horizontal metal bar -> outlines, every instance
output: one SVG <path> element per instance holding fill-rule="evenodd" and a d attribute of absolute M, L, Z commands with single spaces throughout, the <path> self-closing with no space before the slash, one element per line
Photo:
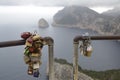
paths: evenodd
<path fill-rule="evenodd" d="M 24 45 L 25 44 L 25 40 L 15 40 L 11 41 L 8 41 L 0 42 L 0 48 L 4 47 L 8 47 L 15 46 Z M 47 44 L 48 45 L 53 45 L 54 44 L 54 40 L 50 37 L 45 37 L 43 38 L 44 40 Z"/>
<path fill-rule="evenodd" d="M 8 41 L 0 42 L 0 48 L 5 47 L 16 46 L 20 45 L 24 45 L 25 44 L 25 40 L 15 40 L 11 41 Z"/>
<path fill-rule="evenodd" d="M 85 40 L 89 38 L 87 37 L 90 37 L 91 40 L 119 40 L 120 38 L 120 36 L 76 36 L 74 39 L 74 42 L 78 42 L 80 40 Z"/>

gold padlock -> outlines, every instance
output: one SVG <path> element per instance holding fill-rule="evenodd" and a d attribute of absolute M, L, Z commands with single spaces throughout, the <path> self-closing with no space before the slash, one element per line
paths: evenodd
<path fill-rule="evenodd" d="M 37 33 L 36 35 L 31 38 L 34 40 L 34 41 L 40 39 L 40 37 Z"/>
<path fill-rule="evenodd" d="M 30 57 L 26 56 L 24 56 L 24 62 L 27 64 L 29 64 L 30 60 Z"/>
<path fill-rule="evenodd" d="M 38 53 L 32 53 L 31 56 L 34 57 L 39 57 L 41 55 Z"/>
<path fill-rule="evenodd" d="M 93 49 L 91 45 L 90 44 L 87 48 L 87 56 L 90 57 L 93 51 Z"/>
<path fill-rule="evenodd" d="M 31 47 L 33 45 L 27 41 L 26 41 L 25 45 L 29 47 Z"/>
<path fill-rule="evenodd" d="M 91 55 L 93 51 L 93 49 L 91 45 L 88 45 L 86 51 L 85 50 L 85 55 L 83 56 L 91 57 Z"/>

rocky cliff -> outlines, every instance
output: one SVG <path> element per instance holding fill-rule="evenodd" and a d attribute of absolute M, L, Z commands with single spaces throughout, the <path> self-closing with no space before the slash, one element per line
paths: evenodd
<path fill-rule="evenodd" d="M 72 66 L 65 64 L 56 63 L 54 64 L 55 66 L 55 80 L 73 80 L 73 72 L 72 74 L 73 70 Z M 92 78 L 80 72 L 78 73 L 79 75 L 78 76 L 78 80 L 94 80 Z"/>
<path fill-rule="evenodd" d="M 73 67 L 71 65 L 60 63 L 55 61 L 54 65 L 55 75 L 55 80 L 73 80 Z M 93 79 L 85 74 L 84 74 L 80 72 L 78 74 L 78 80 L 93 80 Z"/>
<path fill-rule="evenodd" d="M 107 16 L 112 18 L 110 19 L 109 20 L 109 24 L 114 28 L 111 29 L 112 33 L 113 31 L 115 35 L 120 35 L 120 7 L 116 7 L 112 10 L 110 10 L 106 12 L 102 13 L 102 15 Z"/>
<path fill-rule="evenodd" d="M 78 6 L 68 6 L 70 7 L 65 7 L 64 9 L 59 11 L 59 12 L 55 14 L 53 18 L 53 22 L 52 24 L 53 26 L 68 27 L 78 27 L 82 29 L 90 29 L 96 31 L 101 34 L 118 34 L 119 36 L 120 31 L 119 22 L 118 24 L 120 16 L 119 17 L 115 17 L 110 15 L 108 16 L 107 14 L 109 13 L 100 14 L 86 7 Z"/>
<path fill-rule="evenodd" d="M 109 70 L 103 71 L 97 71 L 82 69 L 79 65 L 78 67 L 79 72 L 80 70 L 78 77 L 80 78 L 77 80 L 119 80 L 120 78 L 120 69 Z M 55 58 L 54 68 L 55 66 L 54 70 L 55 69 L 54 73 L 55 71 L 55 80 L 73 80 L 72 77 L 73 79 L 73 74 L 72 71 L 73 71 L 72 68 L 73 70 L 72 65 L 71 63 L 67 62 L 67 60 L 63 59 L 59 59 Z"/>

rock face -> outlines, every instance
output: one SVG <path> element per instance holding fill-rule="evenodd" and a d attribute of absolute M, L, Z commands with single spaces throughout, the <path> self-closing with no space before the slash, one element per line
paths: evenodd
<path fill-rule="evenodd" d="M 94 31 L 96 31 L 101 34 L 118 34 L 119 36 L 120 32 L 120 24 L 118 23 L 120 20 L 119 21 L 120 15 L 120 11 L 119 13 L 119 17 L 117 16 L 118 17 L 111 16 L 112 12 L 112 11 L 108 13 L 100 14 L 86 7 L 78 6 L 68 6 L 70 7 L 66 7 L 62 10 L 55 14 L 53 18 L 53 22 L 52 25 L 54 26 L 69 27 L 77 27 L 83 29 L 90 29 Z M 107 15 L 110 14 L 109 16 Z"/>
<path fill-rule="evenodd" d="M 109 24 L 113 26 L 113 29 L 111 29 L 112 33 L 113 31 L 115 35 L 120 35 L 120 7 L 117 7 L 112 10 L 110 10 L 106 12 L 102 13 L 102 15 L 107 16 L 112 18 L 110 19 L 109 20 Z"/>
<path fill-rule="evenodd" d="M 49 25 L 47 21 L 45 19 L 41 18 L 38 22 L 38 25 L 41 29 L 41 27 L 44 28 L 49 27 Z"/>
<path fill-rule="evenodd" d="M 55 80 L 73 80 L 73 72 L 72 74 L 73 70 L 72 66 L 66 64 L 62 64 L 55 62 L 54 64 L 55 76 Z M 78 76 L 78 80 L 94 80 L 92 78 L 80 72 L 78 73 L 79 75 Z"/>

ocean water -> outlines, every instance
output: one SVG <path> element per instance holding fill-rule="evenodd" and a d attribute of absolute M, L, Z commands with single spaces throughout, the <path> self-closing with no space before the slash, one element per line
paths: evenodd
<path fill-rule="evenodd" d="M 92 35 L 97 35 L 97 33 L 93 32 L 90 30 L 83 30 L 72 28 L 67 28 L 53 27 L 50 25 L 50 27 L 48 28 L 38 28 L 38 26 L 37 24 L 39 19 L 41 18 L 45 18 L 48 22 L 51 25 L 52 19 L 53 14 L 49 14 L 31 13 L 33 14 L 25 13 L 20 14 L 18 13 L 9 13 L 11 14 L 5 13 L 0 13 L 0 33 L 1 39 L 0 37 L 0 42 L 4 41 L 17 40 L 21 39 L 20 34 L 23 32 L 27 31 L 34 32 L 34 30 L 38 30 L 36 31 L 43 37 L 51 36 L 54 40 L 54 57 L 66 59 L 70 62 L 72 63 L 73 59 L 73 40 L 75 36 L 80 35 L 86 32 L 89 32 L 91 36 Z M 48 47 L 46 46 L 43 47 L 42 54 L 42 64 L 40 68 L 40 72 L 41 74 L 40 78 L 35 78 L 31 76 L 27 75 L 27 66 L 24 62 L 23 57 L 24 45 L 20 46 L 14 46 L 12 47 L 0 48 L 0 80 L 14 80 L 18 79 L 31 80 L 47 80 L 46 75 L 46 70 L 48 59 Z M 105 41 L 101 41 L 97 40 L 99 41 L 92 41 L 92 45 L 94 49 L 94 50 L 91 57 L 89 58 L 83 56 L 79 54 L 79 65 L 84 69 L 100 71 L 103 70 L 116 69 L 120 69 L 120 61 L 119 63 L 120 57 L 119 59 L 120 53 L 120 43 L 114 40 L 115 41 L 103 40 Z"/>

